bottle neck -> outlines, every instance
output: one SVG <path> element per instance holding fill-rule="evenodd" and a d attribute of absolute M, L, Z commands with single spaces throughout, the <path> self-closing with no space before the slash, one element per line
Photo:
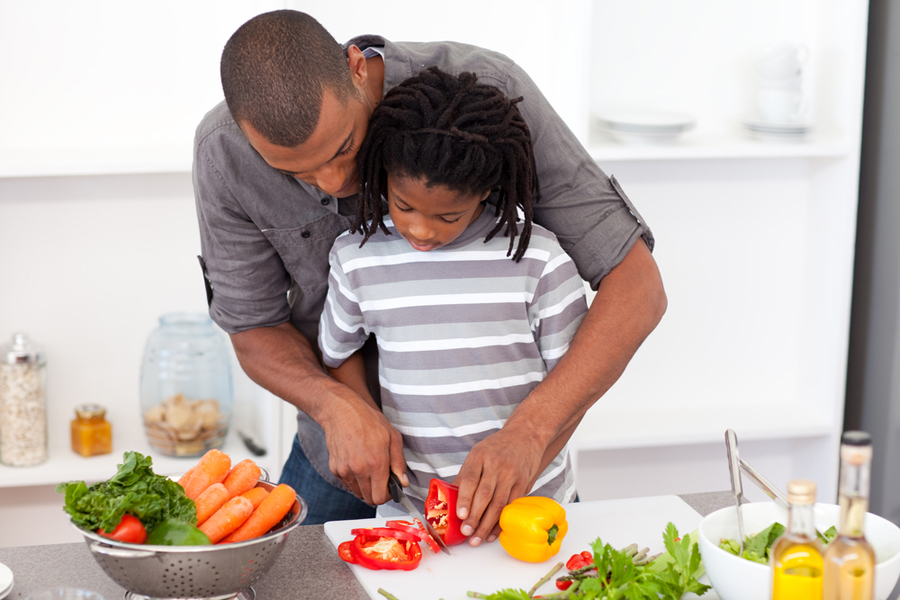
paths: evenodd
<path fill-rule="evenodd" d="M 815 539 L 814 504 L 791 504 L 788 517 L 788 532 L 795 535 L 802 535 L 810 538 Z"/>
<path fill-rule="evenodd" d="M 864 527 L 865 515 L 868 509 L 870 463 L 868 461 L 855 464 L 842 459 L 839 489 L 840 521 L 838 534 L 851 537 L 862 537 L 864 533 Z"/>

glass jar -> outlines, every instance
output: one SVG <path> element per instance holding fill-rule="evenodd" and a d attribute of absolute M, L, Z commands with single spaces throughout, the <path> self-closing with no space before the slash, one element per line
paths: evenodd
<path fill-rule="evenodd" d="M 46 375 L 46 362 L 42 350 L 31 342 L 24 333 L 13 334 L 12 343 L 0 346 L 0 462 L 10 466 L 32 466 L 44 462 L 47 457 L 47 415 L 45 395 Z"/>
<path fill-rule="evenodd" d="M 156 451 L 169 456 L 200 456 L 210 449 L 222 447 L 229 427 L 233 403 L 230 351 L 225 336 L 204 313 L 170 313 L 159 318 L 159 326 L 150 334 L 145 347 L 141 371 L 140 396 L 144 428 L 150 444 Z"/>
<path fill-rule="evenodd" d="M 106 411 L 104 407 L 96 404 L 83 404 L 75 407 L 76 418 L 71 421 L 71 447 L 74 452 L 84 457 L 107 454 L 112 452 L 112 427 L 105 417 Z"/>

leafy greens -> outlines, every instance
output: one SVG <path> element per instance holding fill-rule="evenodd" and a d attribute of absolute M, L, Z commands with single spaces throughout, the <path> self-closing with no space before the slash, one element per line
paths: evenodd
<path fill-rule="evenodd" d="M 770 558 L 770 550 L 777 539 L 785 532 L 785 527 L 781 524 L 776 522 L 765 529 L 756 534 L 745 537 L 744 550 L 742 557 L 753 562 L 768 565 Z M 719 543 L 721 548 L 735 555 L 739 555 L 740 545 L 736 539 L 724 539 Z M 833 526 L 823 533 L 816 531 L 818 537 L 823 544 L 827 545 L 837 534 L 837 529 Z"/>
<path fill-rule="evenodd" d="M 122 464 L 118 465 L 118 471 L 111 479 L 88 486 L 84 481 L 72 481 L 58 484 L 56 491 L 65 495 L 65 510 L 77 526 L 92 531 L 102 528 L 105 531 L 112 531 L 119 523 L 123 515 L 127 513 L 136 516 L 148 530 L 164 520 L 171 518 L 197 525 L 196 504 L 186 496 L 182 487 L 165 476 L 154 474 L 152 470 L 152 458 L 136 452 L 125 452 Z"/>

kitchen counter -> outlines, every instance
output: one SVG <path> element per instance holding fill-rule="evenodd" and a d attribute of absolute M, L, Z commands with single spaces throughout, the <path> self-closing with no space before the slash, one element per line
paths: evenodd
<path fill-rule="evenodd" d="M 288 536 L 285 548 L 267 575 L 253 586 L 259 600 L 292 600 L 338 598 L 345 600 L 368 600 L 368 597 L 346 564 L 339 558 L 322 525 L 300 526 Z M 53 587 L 75 587 L 99 592 L 106 600 L 122 600 L 126 591 L 111 580 L 102 570 L 84 543 L 63 544 L 0 548 L 0 561 L 13 571 L 14 587 L 6 600 L 23 600 L 32 592 Z M 679 496 L 692 508 L 703 516 L 734 502 L 730 492 L 710 492 Z"/>

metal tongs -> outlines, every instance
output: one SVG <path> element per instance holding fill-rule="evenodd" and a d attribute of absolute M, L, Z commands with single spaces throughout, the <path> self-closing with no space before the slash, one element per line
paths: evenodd
<path fill-rule="evenodd" d="M 725 433 L 726 448 L 733 495 L 735 499 L 740 543 L 740 555 L 743 555 L 745 537 L 744 533 L 741 503 L 743 495 L 741 471 L 743 470 L 759 488 L 763 490 L 767 495 L 785 508 L 789 506 L 785 495 L 773 485 L 748 463 L 739 457 L 737 436 L 733 430 L 727 429 Z"/>

